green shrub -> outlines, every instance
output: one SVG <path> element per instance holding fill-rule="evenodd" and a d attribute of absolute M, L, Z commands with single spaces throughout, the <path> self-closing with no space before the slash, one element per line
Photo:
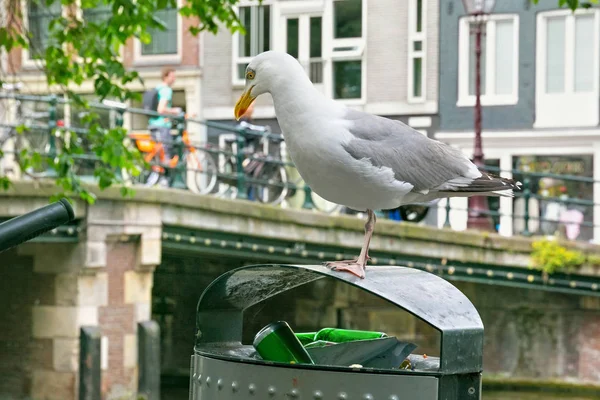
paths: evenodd
<path fill-rule="evenodd" d="M 543 239 L 532 242 L 532 246 L 533 250 L 531 254 L 531 258 L 534 268 L 541 270 L 548 274 L 563 270 L 567 272 L 579 268 L 585 263 L 586 259 L 584 254 L 575 250 L 569 250 L 556 242 L 558 241 Z"/>

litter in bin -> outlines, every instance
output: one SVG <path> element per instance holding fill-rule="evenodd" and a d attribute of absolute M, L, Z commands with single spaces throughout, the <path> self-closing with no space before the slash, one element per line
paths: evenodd
<path fill-rule="evenodd" d="M 317 332 L 294 333 L 286 322 L 280 321 L 266 326 L 255 336 L 254 346 L 258 354 L 264 361 L 288 362 L 336 366 L 351 366 L 355 368 L 367 368 L 398 369 L 416 347 L 414 343 L 403 342 L 382 332 L 340 329 L 336 328 L 324 328 Z"/>
<path fill-rule="evenodd" d="M 315 364 L 308 353 L 287 323 L 283 321 L 277 321 L 266 326 L 257 333 L 253 341 L 253 345 L 257 352 L 264 360 L 291 363 Z"/>

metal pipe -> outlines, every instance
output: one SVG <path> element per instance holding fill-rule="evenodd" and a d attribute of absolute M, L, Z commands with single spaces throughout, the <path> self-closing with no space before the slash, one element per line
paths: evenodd
<path fill-rule="evenodd" d="M 38 236 L 70 221 L 74 220 L 74 213 L 72 205 L 64 198 L 59 201 L 22 215 L 11 219 L 0 224 L 0 253 L 24 242 L 28 241 Z"/>

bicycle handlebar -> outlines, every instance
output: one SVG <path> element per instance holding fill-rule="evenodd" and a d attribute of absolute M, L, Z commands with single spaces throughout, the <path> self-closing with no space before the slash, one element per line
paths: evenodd
<path fill-rule="evenodd" d="M 74 220 L 74 213 L 72 205 L 64 198 L 59 201 L 45 206 L 17 217 L 11 219 L 0 224 L 0 253 L 38 236 L 70 221 Z"/>

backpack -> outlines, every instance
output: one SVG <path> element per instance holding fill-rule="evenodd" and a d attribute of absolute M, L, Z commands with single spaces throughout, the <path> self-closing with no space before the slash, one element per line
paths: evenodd
<path fill-rule="evenodd" d="M 157 110 L 159 101 L 158 100 L 158 95 L 159 93 L 157 88 L 153 88 L 153 89 L 148 90 L 143 93 L 143 109 L 145 110 L 152 111 L 156 112 Z"/>

